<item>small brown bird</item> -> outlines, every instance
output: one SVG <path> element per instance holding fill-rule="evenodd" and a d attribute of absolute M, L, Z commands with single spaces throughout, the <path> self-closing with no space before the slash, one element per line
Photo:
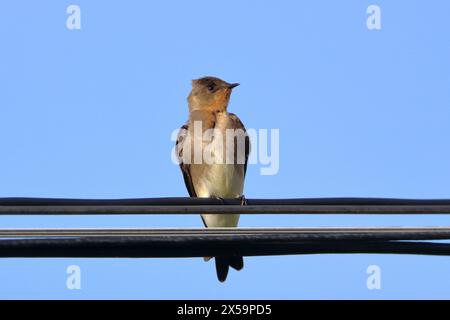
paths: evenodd
<path fill-rule="evenodd" d="M 235 83 L 231 84 L 214 77 L 205 77 L 192 82 L 192 90 L 188 98 L 189 108 L 189 118 L 187 124 L 182 127 L 177 142 L 177 150 L 181 169 L 187 189 L 191 197 L 213 198 L 239 198 L 244 201 L 243 191 L 248 159 L 250 148 L 250 141 L 244 126 L 237 116 L 227 111 L 232 90 L 240 84 Z M 237 227 L 239 219 L 239 214 L 212 214 L 202 213 L 202 219 L 205 227 L 218 228 Z M 243 257 L 237 256 L 215 257 L 217 276 L 222 283 L 226 280 L 230 266 L 236 270 L 241 270 L 243 266 Z M 211 258 L 205 258 L 206 262 Z M 232 138 L 228 139 L 231 133 Z"/>

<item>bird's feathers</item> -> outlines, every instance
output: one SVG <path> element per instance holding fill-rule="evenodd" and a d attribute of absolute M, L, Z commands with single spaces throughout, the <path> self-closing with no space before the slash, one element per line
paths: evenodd
<path fill-rule="evenodd" d="M 211 197 L 234 198 L 242 195 L 243 184 L 247 169 L 248 160 L 250 149 L 250 142 L 244 126 L 240 120 L 236 115 L 227 113 L 214 113 L 197 111 L 191 113 L 189 122 L 181 127 L 179 136 L 176 143 L 178 159 L 185 183 L 187 189 L 191 197 Z M 195 121 L 201 121 L 203 132 L 209 129 L 219 128 L 222 132 L 228 129 L 241 130 L 244 137 L 244 146 L 243 155 L 244 159 L 239 159 L 239 135 L 235 135 L 233 145 L 233 164 L 225 164 L 227 146 L 225 141 L 226 133 L 221 134 L 224 141 L 220 144 L 223 148 L 222 152 L 216 152 L 223 155 L 222 163 L 216 164 L 194 163 L 194 155 L 185 155 L 184 152 L 187 142 L 192 144 L 188 148 L 189 152 L 193 153 L 195 140 L 193 129 Z M 215 142 L 213 137 L 212 141 L 201 141 L 203 149 Z"/>

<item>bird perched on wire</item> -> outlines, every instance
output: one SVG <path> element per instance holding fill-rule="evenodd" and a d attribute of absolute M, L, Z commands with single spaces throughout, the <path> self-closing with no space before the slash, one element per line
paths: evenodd
<path fill-rule="evenodd" d="M 181 129 L 177 141 L 176 147 L 181 169 L 187 189 L 191 197 L 228 199 L 233 198 L 240 198 L 242 204 L 246 204 L 243 192 L 250 146 L 249 137 L 243 124 L 237 116 L 227 111 L 231 93 L 238 83 L 228 83 L 218 78 L 212 77 L 205 77 L 192 81 L 192 90 L 188 96 L 189 112 L 189 118 L 187 122 Z M 218 228 L 237 227 L 239 219 L 239 214 L 214 214 L 202 213 L 201 217 L 205 226 L 209 228 Z M 217 276 L 222 283 L 226 280 L 230 266 L 236 270 L 241 270 L 243 266 L 243 258 L 237 255 L 224 257 L 215 257 Z M 206 262 L 211 258 L 205 258 Z"/>

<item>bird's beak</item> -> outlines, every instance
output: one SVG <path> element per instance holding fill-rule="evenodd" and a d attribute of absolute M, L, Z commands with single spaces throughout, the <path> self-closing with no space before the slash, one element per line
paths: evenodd
<path fill-rule="evenodd" d="M 228 87 L 229 89 L 233 89 L 241 84 L 237 83 L 232 83 L 234 84 L 230 84 Z"/>

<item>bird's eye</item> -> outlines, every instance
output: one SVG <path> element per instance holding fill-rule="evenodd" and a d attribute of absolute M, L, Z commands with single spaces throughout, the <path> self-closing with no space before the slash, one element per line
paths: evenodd
<path fill-rule="evenodd" d="M 211 84 L 207 86 L 208 91 L 213 92 L 215 89 L 215 85 L 213 84 Z"/>

